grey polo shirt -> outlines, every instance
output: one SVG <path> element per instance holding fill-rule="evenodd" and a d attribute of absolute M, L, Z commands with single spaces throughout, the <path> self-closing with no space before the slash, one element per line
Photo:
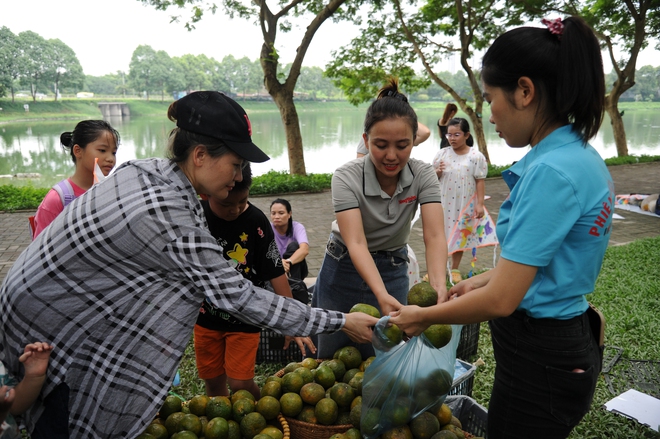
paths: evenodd
<path fill-rule="evenodd" d="M 440 188 L 437 177 L 431 165 L 425 162 L 411 158 L 400 174 L 396 190 L 392 198 L 381 189 L 376 176 L 376 169 L 368 155 L 349 162 L 337 169 L 332 177 L 332 194 L 335 213 L 352 209 L 359 208 L 362 216 L 364 230 L 370 252 L 381 251 L 392 251 L 404 247 L 408 242 L 412 220 L 419 204 L 441 203 Z M 345 244 L 336 220 L 332 224 L 332 232 L 341 243 Z"/>

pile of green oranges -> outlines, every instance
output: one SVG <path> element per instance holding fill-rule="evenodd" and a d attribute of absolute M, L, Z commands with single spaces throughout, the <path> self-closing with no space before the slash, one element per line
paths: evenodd
<path fill-rule="evenodd" d="M 229 397 L 223 396 L 208 397 L 207 395 L 198 395 L 185 402 L 175 395 L 169 395 L 161 408 L 157 417 L 137 439 L 196 439 L 200 438 L 213 439 L 283 439 L 284 435 L 281 424 L 277 419 L 280 412 L 280 401 L 261 398 L 258 402 L 249 391 L 239 390 Z"/>

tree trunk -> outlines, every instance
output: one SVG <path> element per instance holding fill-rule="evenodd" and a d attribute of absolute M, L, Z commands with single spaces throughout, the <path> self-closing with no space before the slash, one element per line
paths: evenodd
<path fill-rule="evenodd" d="M 304 158 L 302 138 L 300 128 L 299 118 L 297 112 L 293 99 L 293 93 L 281 93 L 271 94 L 278 107 L 285 130 L 289 160 L 290 174 L 295 175 L 306 175 L 306 170 Z"/>
<path fill-rule="evenodd" d="M 491 162 L 488 153 L 483 124 L 483 118 L 479 117 L 474 112 L 470 117 L 473 127 L 474 135 L 476 135 L 476 141 L 480 152 L 484 155 L 489 165 Z"/>
<path fill-rule="evenodd" d="M 277 32 L 277 23 L 279 18 L 284 16 L 301 2 L 301 0 L 295 0 L 287 5 L 277 14 L 272 13 L 264 0 L 253 0 L 260 8 L 259 20 L 264 40 L 260 57 L 260 62 L 264 75 L 264 86 L 278 106 L 285 129 L 289 157 L 290 171 L 291 175 L 306 175 L 301 132 L 298 115 L 293 99 L 295 86 L 300 74 L 303 59 L 315 33 L 325 20 L 329 18 L 346 0 L 330 0 L 317 14 L 307 27 L 304 35 L 296 51 L 296 55 L 284 84 L 280 82 L 277 76 L 277 71 L 279 56 L 275 48 L 275 40 Z"/>
<path fill-rule="evenodd" d="M 474 97 L 475 103 L 475 109 L 467 105 L 467 101 L 462 97 L 450 86 L 438 76 L 421 48 L 417 39 L 404 20 L 404 16 L 399 1 L 394 1 L 399 21 L 403 29 L 407 39 L 413 46 L 413 50 L 418 56 L 430 78 L 437 84 L 451 95 L 459 106 L 468 116 L 472 122 L 473 133 L 476 134 L 477 141 L 480 152 L 485 156 L 488 164 L 490 164 L 490 160 L 487 148 L 483 127 L 482 117 L 483 99 L 477 78 L 467 62 L 469 43 L 464 31 L 463 19 L 461 19 L 460 30 L 462 42 L 461 57 L 461 64 L 469 79 Z M 459 11 L 459 16 L 463 15 Z"/>
<path fill-rule="evenodd" d="M 611 93 L 606 96 L 605 104 L 605 108 L 611 120 L 613 133 L 618 157 L 629 156 L 625 131 L 622 116 L 618 109 L 618 96 L 614 97 L 612 93 Z"/>

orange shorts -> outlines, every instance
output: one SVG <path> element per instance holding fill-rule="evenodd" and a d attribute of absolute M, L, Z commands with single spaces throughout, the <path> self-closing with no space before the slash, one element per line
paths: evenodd
<path fill-rule="evenodd" d="M 238 380 L 248 380 L 253 378 L 256 360 L 256 356 L 260 340 L 260 333 L 229 332 L 210 330 L 195 324 L 194 331 L 194 347 L 198 374 L 201 379 L 211 379 L 225 374 L 230 378 Z"/>

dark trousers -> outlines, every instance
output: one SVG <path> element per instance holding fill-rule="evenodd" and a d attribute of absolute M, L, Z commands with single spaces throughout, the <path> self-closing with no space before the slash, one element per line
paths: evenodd
<path fill-rule="evenodd" d="M 38 420 L 31 434 L 31 439 L 69 439 L 69 428 L 68 424 L 69 418 L 69 388 L 67 384 L 61 383 L 44 399 L 44 411 Z"/>
<path fill-rule="evenodd" d="M 589 410 L 602 366 L 602 353 L 592 333 L 587 314 L 567 320 L 543 319 L 533 319 L 520 310 L 508 317 L 496 319 L 490 322 L 496 365 L 494 385 L 488 411 L 488 439 L 510 438 L 543 438 L 554 439 L 565 438 Z"/>

